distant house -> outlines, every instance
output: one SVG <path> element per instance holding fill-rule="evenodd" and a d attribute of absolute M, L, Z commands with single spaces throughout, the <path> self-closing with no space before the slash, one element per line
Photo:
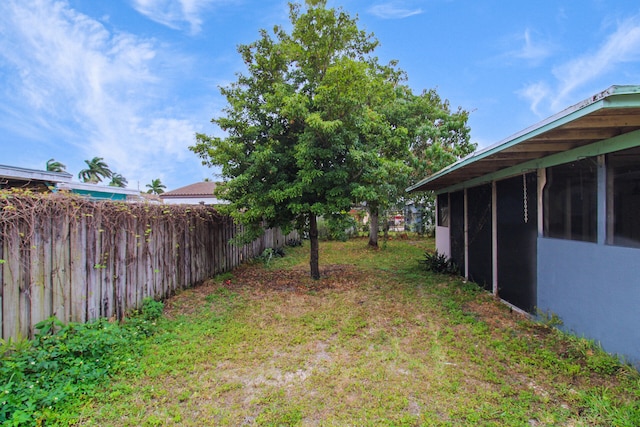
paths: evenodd
<path fill-rule="evenodd" d="M 54 172 L 30 169 L 4 165 L 0 165 L 0 189 L 15 188 L 21 188 L 41 192 L 51 191 L 57 184 L 66 183 L 70 183 L 72 179 L 72 174 L 65 172 Z"/>
<path fill-rule="evenodd" d="M 496 144 L 463 159 L 410 187 L 408 191 L 434 191 L 437 196 L 436 219 L 436 244 L 438 251 L 451 257 L 459 267 L 461 274 L 492 292 L 513 307 L 528 313 L 559 316 L 564 329 L 599 342 L 605 350 L 622 356 L 640 367 L 640 86 L 613 86 L 608 89 Z"/>
<path fill-rule="evenodd" d="M 216 186 L 215 182 L 204 181 L 191 184 L 171 191 L 163 192 L 160 196 L 164 203 L 169 204 L 195 204 L 214 205 L 228 203 L 217 198 L 214 193 Z"/>
<path fill-rule="evenodd" d="M 104 185 L 100 185 L 88 183 L 68 182 L 60 183 L 56 185 L 56 191 L 67 191 L 71 193 L 76 194 L 89 199 L 98 201 L 99 200 L 124 201 L 129 202 L 139 202 L 144 201 L 138 190 Z"/>
<path fill-rule="evenodd" d="M 70 173 L 64 172 L 55 172 L 0 165 L 0 189 L 15 188 L 22 188 L 40 192 L 51 192 L 66 191 L 94 200 L 109 200 L 134 202 L 143 201 L 138 190 L 84 183 L 72 182 L 73 177 Z"/>

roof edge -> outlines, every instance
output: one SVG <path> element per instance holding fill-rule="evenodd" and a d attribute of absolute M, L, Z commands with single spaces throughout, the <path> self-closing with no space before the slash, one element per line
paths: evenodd
<path fill-rule="evenodd" d="M 71 182 L 73 175 L 67 172 L 56 172 L 41 170 L 5 165 L 0 165 L 0 175 L 10 178 L 15 179 L 29 180 L 33 179 L 45 181 L 58 182 Z"/>
<path fill-rule="evenodd" d="M 444 175 L 476 161 L 515 145 L 540 133 L 547 131 L 567 122 L 572 121 L 579 117 L 598 110 L 608 107 L 613 101 L 614 97 L 627 95 L 640 94 L 640 85 L 613 85 L 606 89 L 561 111 L 498 142 L 471 154 L 457 161 L 424 179 L 406 189 L 407 192 L 421 191 L 420 188 Z"/>

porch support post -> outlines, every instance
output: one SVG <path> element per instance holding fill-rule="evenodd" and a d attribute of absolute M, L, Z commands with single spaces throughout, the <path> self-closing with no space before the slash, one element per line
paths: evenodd
<path fill-rule="evenodd" d="M 497 227 L 497 187 L 495 179 L 491 184 L 492 193 L 491 200 L 492 205 L 491 212 L 492 247 L 492 291 L 494 295 L 498 295 L 498 250 Z"/>
<path fill-rule="evenodd" d="M 605 155 L 598 155 L 597 158 L 597 243 L 603 246 L 606 242 L 607 236 L 607 181 L 605 159 Z"/>
<path fill-rule="evenodd" d="M 467 188 L 464 188 L 464 206 L 463 210 L 464 214 L 464 260 L 465 258 L 464 275 L 465 279 L 469 280 L 469 242 L 468 233 L 469 229 L 468 210 L 468 199 Z"/>
<path fill-rule="evenodd" d="M 537 219 L 538 233 L 538 237 L 542 237 L 544 234 L 544 204 L 543 202 L 544 188 L 546 184 L 546 168 L 539 168 L 537 171 L 538 178 L 537 197 Z"/>

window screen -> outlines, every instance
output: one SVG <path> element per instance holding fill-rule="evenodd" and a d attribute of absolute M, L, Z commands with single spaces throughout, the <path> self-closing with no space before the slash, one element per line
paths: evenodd
<path fill-rule="evenodd" d="M 630 149 L 607 154 L 607 179 L 608 193 L 607 208 L 608 212 L 607 219 L 608 242 L 616 245 L 634 247 L 640 247 L 640 147 Z"/>
<path fill-rule="evenodd" d="M 439 194 L 437 197 L 438 221 L 437 225 L 443 227 L 449 227 L 449 196 L 448 192 L 443 194 Z"/>
<path fill-rule="evenodd" d="M 549 237 L 592 242 L 596 242 L 597 238 L 597 163 L 594 157 L 581 160 L 549 168 L 546 169 L 547 181 L 544 191 L 544 226 L 545 236 Z"/>

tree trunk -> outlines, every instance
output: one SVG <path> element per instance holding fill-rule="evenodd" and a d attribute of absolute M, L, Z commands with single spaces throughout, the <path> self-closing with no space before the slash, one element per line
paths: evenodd
<path fill-rule="evenodd" d="M 378 233 L 379 223 L 378 208 L 373 206 L 374 205 L 369 205 L 369 240 L 368 245 L 375 248 L 378 248 Z"/>
<path fill-rule="evenodd" d="M 311 278 L 315 280 L 320 279 L 319 262 L 319 253 L 318 230 L 317 219 L 315 214 L 310 213 L 309 229 L 310 247 L 310 264 Z"/>
<path fill-rule="evenodd" d="M 383 239 L 385 243 L 385 245 L 388 240 L 389 234 L 389 220 L 388 213 L 385 213 L 384 217 L 383 218 Z"/>

